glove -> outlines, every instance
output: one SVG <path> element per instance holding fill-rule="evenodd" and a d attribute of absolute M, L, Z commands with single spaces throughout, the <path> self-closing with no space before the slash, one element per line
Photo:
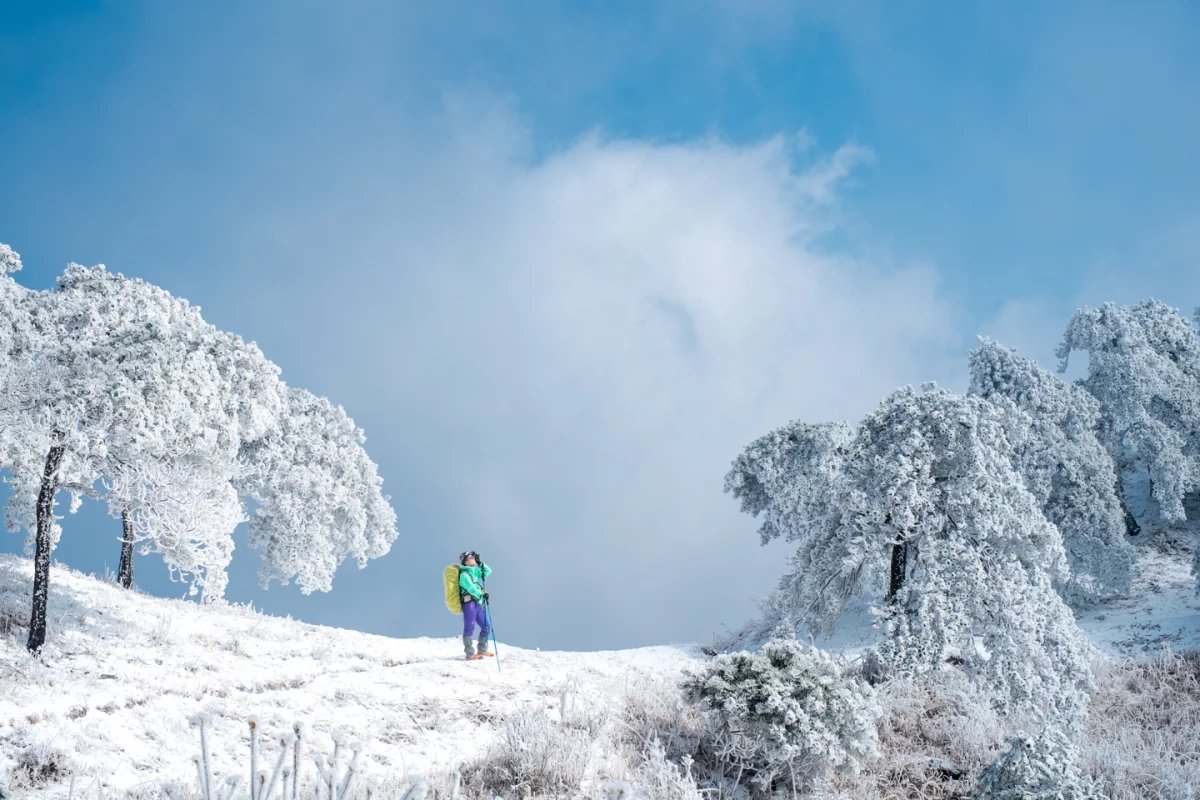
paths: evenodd
<path fill-rule="evenodd" d="M 482 600 L 486 603 L 489 601 L 490 595 L 489 593 L 485 591 L 482 595 Z"/>

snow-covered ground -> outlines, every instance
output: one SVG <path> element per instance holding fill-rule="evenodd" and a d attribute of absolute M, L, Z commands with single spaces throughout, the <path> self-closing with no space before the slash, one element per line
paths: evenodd
<path fill-rule="evenodd" d="M 201 711 L 214 716 L 213 743 L 216 771 L 227 774 L 246 761 L 247 721 L 254 714 L 267 738 L 302 720 L 310 734 L 310 750 L 329 752 L 335 732 L 364 742 L 365 771 L 384 776 L 443 769 L 484 753 L 507 715 L 517 709 L 542 708 L 557 714 L 564 690 L 578 703 L 614 704 L 628 684 L 678 672 L 703 657 L 694 649 L 668 646 L 588 653 L 532 651 L 500 644 L 500 660 L 464 662 L 459 637 L 394 639 L 263 615 L 240 606 L 210 606 L 153 598 L 54 565 L 49 613 L 50 637 L 42 657 L 32 658 L 24 648 L 33 562 L 0 555 L 0 777 L 8 774 L 22 759 L 55 764 L 78 775 L 77 784 L 95 798 L 94 780 L 111 790 L 193 778 L 199 737 L 187 719 Z M 29 796 L 66 798 L 67 784 L 51 776 L 48 786 Z"/>
<path fill-rule="evenodd" d="M 1196 582 L 1190 572 L 1190 554 L 1167 555 L 1153 548 L 1144 548 L 1140 553 L 1133 589 L 1127 597 L 1113 600 L 1079 614 L 1077 621 L 1095 647 L 1108 656 L 1138 658 L 1159 653 L 1164 649 L 1180 652 L 1200 649 L 1200 599 L 1196 594 Z"/>
<path fill-rule="evenodd" d="M 576 703 L 615 707 L 629 686 L 678 675 L 704 658 L 697 648 L 668 646 L 590 653 L 529 651 L 500 643 L 500 669 L 494 660 L 463 662 L 458 637 L 398 640 L 267 616 L 242 607 L 195 604 L 149 597 L 56 565 L 52 574 L 49 641 L 41 657 L 30 657 L 23 646 L 32 574 L 30 560 L 0 557 L 0 779 L 22 762 L 57 765 L 37 792 L 15 790 L 14 796 L 67 797 L 67 771 L 95 798 L 95 787 L 122 791 L 167 780 L 190 781 L 199 738 L 186 720 L 201 711 L 212 714 L 214 762 L 218 773 L 230 773 L 245 763 L 248 718 L 257 717 L 266 741 L 302 720 L 313 752 L 330 750 L 335 733 L 363 741 L 366 772 L 382 776 L 447 769 L 483 754 L 499 734 L 506 714 L 538 707 L 557 714 L 565 691 Z M 1082 613 L 1078 622 L 1100 651 L 1118 658 L 1155 655 L 1165 646 L 1177 651 L 1200 648 L 1200 609 L 1187 553 L 1144 547 L 1141 552 L 1139 576 L 1131 596 Z M 849 614 L 831 641 L 816 644 L 853 655 L 872 639 L 865 612 Z M 263 756 L 272 760 L 273 745 L 265 744 Z"/>

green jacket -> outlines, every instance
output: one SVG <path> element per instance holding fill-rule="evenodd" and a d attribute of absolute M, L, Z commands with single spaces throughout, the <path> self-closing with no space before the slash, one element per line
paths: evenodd
<path fill-rule="evenodd" d="M 481 566 L 460 566 L 459 583 L 460 589 L 464 597 L 468 596 L 472 599 L 480 600 L 484 591 L 483 582 L 492 572 L 491 567 L 485 563 Z"/>

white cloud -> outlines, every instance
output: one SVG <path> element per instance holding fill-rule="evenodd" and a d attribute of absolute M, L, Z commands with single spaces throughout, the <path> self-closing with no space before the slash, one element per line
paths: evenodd
<path fill-rule="evenodd" d="M 714 140 L 671 146 L 593 137 L 533 162 L 511 117 L 490 112 L 472 119 L 459 104 L 451 130 L 383 191 L 350 215 L 334 210 L 280 223 L 337 240 L 335 261 L 354 282 L 295 282 L 281 291 L 320 297 L 328 323 L 319 335 L 330 351 L 353 352 L 332 393 L 367 425 L 369 446 L 384 467 L 422 476 L 422 495 L 437 497 L 460 541 L 445 543 L 446 553 L 476 546 L 503 568 L 508 636 L 566 646 L 705 639 L 720 626 L 742 623 L 779 574 L 786 549 L 758 550 L 755 526 L 721 490 L 728 463 L 751 439 L 791 419 L 855 419 L 895 386 L 962 373 L 952 311 L 931 269 L 880 268 L 825 248 L 821 236 L 833 223 L 837 184 L 866 153 L 853 145 L 799 170 L 784 138 L 742 148 Z M 296 262 L 320 262 L 305 240 Z M 371 425 L 385 407 L 390 429 Z M 391 365 L 380 376 L 362 363 Z"/>

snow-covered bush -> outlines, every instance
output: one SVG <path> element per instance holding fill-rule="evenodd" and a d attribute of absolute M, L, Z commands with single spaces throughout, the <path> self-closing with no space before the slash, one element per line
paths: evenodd
<path fill-rule="evenodd" d="M 983 770 L 979 779 L 975 800 L 1085 800 L 1096 797 L 1087 787 L 1077 765 L 1078 755 L 1076 745 L 1058 729 L 1051 726 L 1036 736 L 1023 735 L 1011 738 L 1009 748 Z"/>
<path fill-rule="evenodd" d="M 61 737 L 39 731 L 39 735 L 16 756 L 16 765 L 12 772 L 11 788 L 36 792 L 42 790 L 46 785 L 67 780 L 75 771 L 72 755 L 68 747 L 64 747 Z"/>
<path fill-rule="evenodd" d="M 806 789 L 829 772 L 852 772 L 877 755 L 875 719 L 879 711 L 872 690 L 865 683 L 845 678 L 832 656 L 792 639 L 778 638 L 767 643 L 759 653 L 745 652 L 719 655 L 698 674 L 684 681 L 685 696 L 705 710 L 719 742 L 714 749 L 717 759 L 765 797 L 778 788 Z"/>
<path fill-rule="evenodd" d="M 624 780 L 604 780 L 598 784 L 593 795 L 594 800 L 639 800 L 638 793 L 631 782 Z"/>
<path fill-rule="evenodd" d="M 1068 601 L 1085 602 L 1125 592 L 1130 588 L 1134 550 L 1126 539 L 1128 515 L 1123 512 L 1115 465 L 1097 434 L 1100 418 L 1100 403 L 1080 386 L 1065 383 L 1032 361 L 984 337 L 969 355 L 971 392 L 994 402 L 1011 402 L 1028 416 L 1029 424 L 1014 432 L 1016 465 L 1049 521 L 1060 529 L 1071 572 L 1061 578 L 1058 587 Z"/>

